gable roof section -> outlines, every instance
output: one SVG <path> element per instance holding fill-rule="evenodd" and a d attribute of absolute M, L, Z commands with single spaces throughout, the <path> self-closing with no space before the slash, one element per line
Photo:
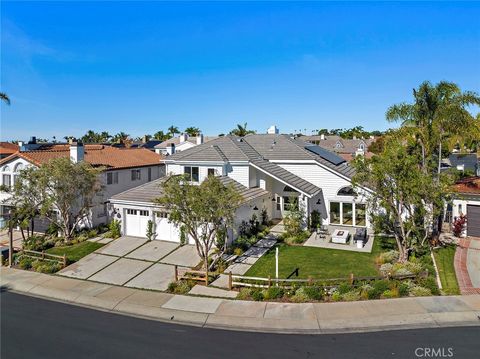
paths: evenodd
<path fill-rule="evenodd" d="M 168 145 L 173 144 L 176 146 L 180 144 L 181 144 L 180 140 L 180 136 L 176 136 L 178 137 L 173 137 L 169 139 L 159 143 L 160 144 L 155 145 L 155 148 L 160 149 L 166 148 Z M 187 141 L 182 142 L 182 143 L 189 142 L 195 145 L 197 144 L 197 137 L 195 136 L 188 136 L 186 140 Z M 217 136 L 204 136 L 203 138 L 203 142 L 205 143 L 209 141 L 213 140 L 217 138 Z"/>
<path fill-rule="evenodd" d="M 459 194 L 467 194 L 471 195 L 480 196 L 480 177 L 467 177 L 457 181 L 453 187 L 454 192 L 458 193 Z"/>
<path fill-rule="evenodd" d="M 85 157 L 85 161 L 94 166 L 103 166 L 107 169 L 115 169 L 130 168 L 157 165 L 163 164 L 163 156 L 144 148 L 119 148 L 101 145 L 84 145 Z M 1 160 L 0 165 L 10 161 L 16 158 L 22 158 L 38 166 L 46 163 L 53 159 L 60 158 L 70 158 L 70 149 L 69 145 L 55 145 L 48 148 L 49 149 L 31 151 L 17 152 Z"/>
<path fill-rule="evenodd" d="M 154 200 L 162 196 L 162 189 L 161 185 L 170 178 L 170 176 L 166 176 L 117 194 L 111 197 L 110 200 L 114 203 L 125 202 L 134 203 L 153 204 Z M 227 186 L 232 185 L 239 192 L 243 199 L 242 203 L 245 203 L 255 199 L 269 194 L 269 192 L 260 188 L 247 188 L 238 182 L 227 176 L 219 176 L 218 178 L 223 185 Z"/>
<path fill-rule="evenodd" d="M 16 152 L 19 150 L 19 146 L 16 144 L 11 143 L 7 142 L 0 142 L 0 155 L 8 155 Z"/>

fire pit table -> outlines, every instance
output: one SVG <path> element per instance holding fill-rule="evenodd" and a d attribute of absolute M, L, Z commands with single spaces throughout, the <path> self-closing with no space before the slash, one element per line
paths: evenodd
<path fill-rule="evenodd" d="M 345 244 L 347 243 L 349 236 L 349 231 L 345 230 L 340 230 L 338 229 L 334 231 L 331 237 L 331 239 L 332 243 Z"/>

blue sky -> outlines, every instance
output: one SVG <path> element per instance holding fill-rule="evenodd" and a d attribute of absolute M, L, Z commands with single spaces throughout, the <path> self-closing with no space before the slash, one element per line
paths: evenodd
<path fill-rule="evenodd" d="M 247 122 L 249 127 L 262 133 L 273 123 L 284 133 L 302 129 L 343 128 L 361 125 L 368 129 L 385 129 L 384 112 L 390 104 L 410 100 L 412 89 L 425 79 L 434 82 L 445 80 L 456 82 L 464 89 L 480 92 L 480 3 L 470 2 L 376 3 L 322 3 L 253 2 L 239 3 L 93 2 L 21 2 L 1 1 L 1 91 L 8 93 L 12 101 L 11 106 L 1 105 L 1 139 L 25 139 L 32 135 L 49 138 L 70 135 L 79 136 L 89 129 L 114 133 L 121 131 L 137 136 L 163 129 L 173 124 L 183 129 L 189 126 L 199 126 L 206 135 L 227 132 L 237 124 Z"/>

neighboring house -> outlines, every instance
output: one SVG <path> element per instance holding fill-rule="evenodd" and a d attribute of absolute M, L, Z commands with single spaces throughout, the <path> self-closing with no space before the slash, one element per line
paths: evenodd
<path fill-rule="evenodd" d="M 315 144 L 323 148 L 336 153 L 347 161 L 350 161 L 358 155 L 363 155 L 369 158 L 374 154 L 368 151 L 368 148 L 375 140 L 374 136 L 367 139 L 359 138 L 347 139 L 334 135 L 329 136 L 323 135 L 301 136 L 301 140 Z"/>
<path fill-rule="evenodd" d="M 454 186 L 454 190 L 452 204 L 446 211 L 451 211 L 452 222 L 462 215 L 467 215 L 467 222 L 466 235 L 469 236 L 480 237 L 480 177 L 470 177 L 459 180 Z"/>
<path fill-rule="evenodd" d="M 477 154 L 473 153 L 467 154 L 453 153 L 447 158 L 442 160 L 441 167 L 442 170 L 446 170 L 452 168 L 462 172 L 468 172 L 477 176 L 480 176 L 480 158 L 478 158 Z"/>
<path fill-rule="evenodd" d="M 0 142 L 0 159 L 7 157 L 16 152 L 19 150 L 19 146 L 16 144 L 11 143 L 7 142 Z"/>
<path fill-rule="evenodd" d="M 251 134 L 242 138 L 233 136 L 220 137 L 216 139 L 181 152 L 174 153 L 165 159 L 167 175 L 187 174 L 193 183 L 201 183 L 208 175 L 216 175 L 224 180 L 229 179 L 244 191 L 266 191 L 262 196 L 253 198 L 255 202 L 244 208 L 242 214 L 238 216 L 237 223 L 256 214 L 258 218 L 261 210 L 265 209 L 271 219 L 281 219 L 286 216 L 292 203 L 297 203 L 307 218 L 313 210 L 320 212 L 325 224 L 359 227 L 370 226 L 366 205 L 366 189 L 357 195 L 354 194 L 351 181 L 354 171 L 346 161 L 337 155 L 320 147 L 286 135 L 272 134 Z M 118 216 L 124 219 L 123 232 L 145 236 L 147 217 L 153 218 L 155 207 L 151 202 L 151 197 L 159 197 L 159 189 L 148 186 L 144 186 L 114 196 L 110 199 Z M 162 224 L 162 231 L 157 231 L 159 239 L 171 240 L 177 238 L 175 228 L 165 229 L 166 224 Z"/>
<path fill-rule="evenodd" d="M 162 156 L 146 149 L 136 149 L 118 148 L 102 145 L 85 145 L 75 142 L 68 144 L 36 144 L 34 137 L 27 145 L 22 144 L 19 151 L 0 161 L 1 185 L 8 187 L 13 186 L 20 171 L 27 166 L 40 166 L 55 158 L 67 157 L 76 162 L 85 161 L 96 167 L 103 167 L 105 171 L 101 172 L 101 181 L 104 187 L 101 195 L 97 196 L 96 205 L 92 210 L 91 216 L 87 220 L 85 225 L 91 227 L 108 222 L 108 198 L 118 193 L 164 176 L 165 170 Z M 0 191 L 0 216 L 8 211 L 8 201 L 11 194 L 5 191 Z M 39 220 L 37 230 L 44 230 L 46 223 Z"/>
<path fill-rule="evenodd" d="M 164 155 L 171 155 L 177 152 L 180 152 L 196 146 L 210 141 L 218 137 L 215 136 L 204 136 L 202 133 L 197 136 L 190 136 L 184 133 L 177 137 L 174 137 L 162 142 L 154 147 L 155 148 L 155 152 Z"/>

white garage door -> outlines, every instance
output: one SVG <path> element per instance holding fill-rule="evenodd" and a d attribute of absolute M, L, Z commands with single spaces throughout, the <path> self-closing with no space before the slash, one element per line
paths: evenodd
<path fill-rule="evenodd" d="M 156 231 L 157 235 L 156 239 L 176 242 L 180 242 L 180 232 L 177 226 L 170 222 L 168 218 L 167 213 L 163 212 L 156 212 Z"/>
<path fill-rule="evenodd" d="M 126 235 L 131 236 L 142 237 L 146 237 L 147 224 L 150 218 L 149 211 L 144 210 L 130 209 L 126 209 L 126 216 L 125 229 Z"/>

